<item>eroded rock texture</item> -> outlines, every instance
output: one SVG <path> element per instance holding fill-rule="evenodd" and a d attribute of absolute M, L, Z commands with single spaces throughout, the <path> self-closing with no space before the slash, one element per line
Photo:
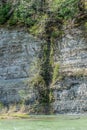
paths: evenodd
<path fill-rule="evenodd" d="M 9 110 L 9 105 L 14 104 L 16 104 L 16 110 L 20 109 L 21 107 L 22 106 L 18 104 L 22 104 L 25 105 L 26 110 L 31 111 L 34 113 L 33 106 L 34 108 L 37 103 L 38 105 L 37 110 L 42 109 L 40 105 L 42 104 L 38 104 L 37 90 L 33 89 L 31 84 L 30 86 L 28 81 L 38 72 L 39 68 L 35 68 L 38 61 L 38 56 L 41 52 L 41 41 L 38 40 L 33 37 L 21 29 L 10 30 L 4 29 L 0 29 L 0 102 L 3 103 Z M 74 28 L 76 29 L 65 30 L 63 38 L 58 40 L 58 44 L 56 44 L 55 54 L 54 57 L 55 63 L 60 65 L 59 74 L 60 79 L 59 77 L 58 79 L 52 87 L 54 100 L 51 105 L 52 105 L 53 111 L 55 113 L 82 113 L 87 112 L 87 39 L 86 34 L 83 28 Z"/>
<path fill-rule="evenodd" d="M 29 86 L 28 82 L 33 75 L 38 71 L 35 67 L 37 60 L 38 55 L 40 48 L 40 41 L 34 38 L 30 35 L 21 29 L 11 30 L 4 29 L 0 29 L 0 102 L 4 104 L 4 106 L 9 106 L 9 104 L 15 104 L 19 103 L 21 104 L 25 100 L 26 100 L 25 103 L 27 105 L 31 105 L 34 103 L 35 103 L 36 98 L 35 93 L 32 88 L 32 87 Z"/>
<path fill-rule="evenodd" d="M 62 76 L 62 77 L 61 81 L 57 81 L 54 86 L 54 97 L 55 101 L 53 105 L 53 110 L 54 108 L 55 113 L 80 113 L 87 112 L 87 38 L 85 37 L 86 35 L 81 27 L 77 29 L 73 29 L 66 31 L 65 30 L 65 34 L 62 39 L 61 42 L 58 43 L 58 51 L 55 51 L 61 54 L 57 58 L 58 54 L 56 56 L 57 61 L 60 65 L 60 73 Z"/>

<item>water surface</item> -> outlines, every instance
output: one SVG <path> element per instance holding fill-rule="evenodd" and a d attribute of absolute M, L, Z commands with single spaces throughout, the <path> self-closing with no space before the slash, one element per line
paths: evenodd
<path fill-rule="evenodd" d="M 0 120 L 0 130 L 87 130 L 87 117 L 78 117 L 74 116 L 76 117 L 69 116 L 67 117 L 63 116 L 59 116 L 51 117 L 45 116 L 41 117 L 37 116 L 36 117 L 32 117 L 29 119 L 21 119 L 17 120 L 19 119 Z"/>

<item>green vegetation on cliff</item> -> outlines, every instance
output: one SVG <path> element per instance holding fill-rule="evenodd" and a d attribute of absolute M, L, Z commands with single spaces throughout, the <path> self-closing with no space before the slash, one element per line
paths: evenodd
<path fill-rule="evenodd" d="M 87 17 L 87 15 L 85 14 L 87 10 L 87 2 L 84 0 L 52 0 L 53 1 L 47 0 L 36 0 L 38 1 L 32 0 L 25 0 L 15 1 L 9 0 L 9 1 L 3 4 L 3 2 L 1 2 L 0 9 L 0 24 L 2 24 L 8 21 L 8 23 L 9 25 L 20 24 L 24 25 L 30 28 L 32 26 L 34 26 L 40 23 L 41 24 L 43 25 L 42 21 L 43 22 L 44 22 L 51 18 L 52 18 L 52 21 L 55 17 L 58 20 L 62 20 L 62 21 L 71 19 L 75 19 L 81 15 L 83 17 L 84 13 Z M 12 10 L 12 13 L 9 12 Z"/>
<path fill-rule="evenodd" d="M 7 17 L 9 10 L 10 12 L 11 6 L 9 2 L 8 4 L 6 4 L 0 7 L 0 24 L 4 24 L 7 20 Z"/>
<path fill-rule="evenodd" d="M 31 84 L 35 87 L 36 87 L 39 93 L 39 103 L 46 107 L 48 104 L 48 107 L 52 99 L 52 91 L 50 90 L 50 86 L 51 84 L 56 82 L 57 79 L 62 79 L 60 78 L 59 69 L 59 64 L 54 65 L 55 60 L 54 59 L 55 50 L 57 41 L 61 38 L 64 32 L 63 31 L 64 27 L 63 29 L 64 24 L 67 27 L 71 28 L 74 26 L 78 26 L 84 22 L 85 27 L 87 28 L 87 2 L 84 0 L 38 0 L 24 0 L 16 1 L 14 0 L 13 2 L 9 0 L 10 1 L 5 3 L 1 2 L 0 9 L 0 25 L 7 24 L 9 27 L 14 26 L 25 26 L 28 32 L 44 41 L 41 46 L 41 50 L 39 58 L 38 56 L 39 62 L 38 62 L 40 69 L 39 67 L 40 70 L 38 74 L 32 79 Z"/>

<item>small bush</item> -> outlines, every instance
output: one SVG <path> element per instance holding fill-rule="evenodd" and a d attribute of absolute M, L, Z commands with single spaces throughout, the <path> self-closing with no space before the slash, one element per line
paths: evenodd
<path fill-rule="evenodd" d="M 53 75 L 53 83 L 58 79 L 59 75 L 59 64 L 56 64 L 54 68 Z"/>
<path fill-rule="evenodd" d="M 39 87 L 39 85 L 44 86 L 45 86 L 45 82 L 43 78 L 43 77 L 38 74 L 36 75 L 35 76 L 31 81 L 31 85 L 33 85 L 35 87 Z"/>
<path fill-rule="evenodd" d="M 3 109 L 4 106 L 2 102 L 0 102 L 0 109 Z"/>

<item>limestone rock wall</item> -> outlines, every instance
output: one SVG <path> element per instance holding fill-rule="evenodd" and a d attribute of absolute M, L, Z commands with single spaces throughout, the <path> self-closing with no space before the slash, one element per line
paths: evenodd
<path fill-rule="evenodd" d="M 65 34 L 62 39 L 62 40 L 58 42 L 58 48 L 56 51 L 56 63 L 60 64 L 60 73 L 62 76 L 62 80 L 60 81 L 58 80 L 53 87 L 54 89 L 54 100 L 55 100 L 53 104 L 53 109 L 55 113 L 82 113 L 87 112 L 87 38 L 85 33 L 84 35 L 84 30 L 80 27 L 81 28 L 70 29 L 72 30 L 67 30 L 66 29 Z M 59 54 L 61 55 L 58 55 Z"/>
<path fill-rule="evenodd" d="M 26 104 L 30 105 L 35 103 L 36 98 L 34 90 L 29 86 L 28 82 L 32 77 L 33 75 L 37 73 L 38 70 L 36 69 L 35 68 L 40 48 L 40 41 L 34 38 L 30 35 L 21 29 L 10 30 L 6 29 L 0 28 L 0 102 L 4 104 L 5 106 L 9 106 L 9 104 L 14 104 L 20 103 L 20 105 L 22 101 L 26 100 Z"/>
<path fill-rule="evenodd" d="M 0 28 L 0 103 L 3 103 L 7 108 L 8 110 L 10 104 L 16 104 L 17 108 L 17 110 L 19 109 L 18 105 L 23 103 L 26 107 L 27 110 L 33 111 L 34 114 L 36 112 L 33 109 L 37 103 L 38 105 L 39 106 L 35 109 L 39 109 L 41 104 L 38 104 L 38 94 L 37 90 L 33 89 L 31 85 L 30 86 L 29 81 L 39 70 L 39 68 L 36 68 L 36 64 L 38 61 L 38 56 L 41 52 L 41 41 L 33 37 L 26 32 L 21 29 L 10 30 L 6 29 Z M 70 30 L 66 30 L 64 35 L 61 40 L 60 38 L 58 41 L 56 45 L 55 53 L 54 57 L 55 63 L 60 65 L 59 73 L 62 78 L 57 80 L 53 86 L 52 85 L 54 100 L 51 105 L 52 108 L 54 113 L 82 113 L 87 112 L 87 41 L 86 34 L 84 34 L 85 31 L 81 28 L 74 28 Z"/>

